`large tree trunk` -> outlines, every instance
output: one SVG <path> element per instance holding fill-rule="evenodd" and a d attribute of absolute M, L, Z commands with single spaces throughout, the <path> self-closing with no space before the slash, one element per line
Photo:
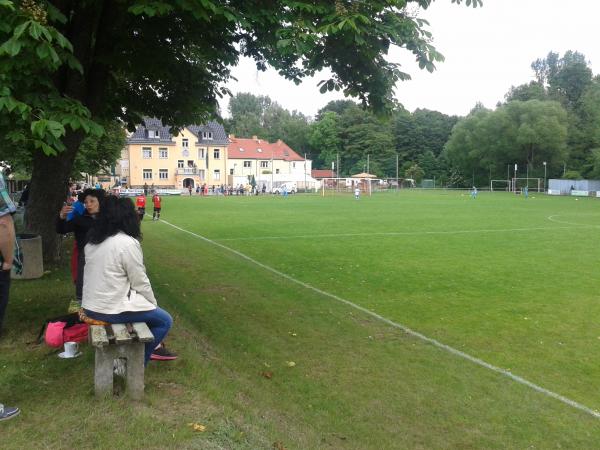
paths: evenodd
<path fill-rule="evenodd" d="M 74 3 L 60 1 L 55 3 L 69 19 L 62 32 L 70 39 L 74 49 L 74 54 L 83 65 L 84 75 L 64 68 L 57 73 L 54 82 L 59 91 L 72 98 L 80 100 L 95 116 L 99 109 L 106 87 L 108 72 L 105 66 L 95 61 L 95 51 L 99 42 L 104 42 L 109 38 L 100 30 L 100 24 L 106 26 L 110 25 L 108 2 L 103 1 Z M 55 219 L 67 196 L 68 183 L 79 147 L 84 137 L 82 133 L 69 132 L 63 141 L 67 149 L 56 156 L 46 156 L 40 151 L 34 153 L 30 197 L 27 210 L 26 229 L 42 236 L 44 262 L 53 262 L 57 260 L 59 239 L 55 231 Z"/>
<path fill-rule="evenodd" d="M 33 161 L 32 179 L 30 189 L 30 199 L 27 206 L 26 231 L 37 234 L 42 237 L 43 256 L 45 263 L 57 261 L 59 238 L 55 230 L 55 220 L 67 196 L 69 178 L 77 150 L 81 141 L 81 136 L 70 135 L 65 141 L 68 149 L 56 156 L 47 156 L 40 152 L 35 155 Z"/>

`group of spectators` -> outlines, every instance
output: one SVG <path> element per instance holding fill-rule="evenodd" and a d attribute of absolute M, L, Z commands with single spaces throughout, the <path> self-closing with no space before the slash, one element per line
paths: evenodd
<path fill-rule="evenodd" d="M 170 314 L 159 307 L 145 269 L 141 244 L 141 212 L 145 213 L 145 209 L 136 208 L 130 199 L 107 194 L 101 189 L 87 188 L 83 189 L 70 189 L 56 220 L 56 231 L 61 234 L 73 233 L 75 238 L 71 268 L 75 289 L 75 299 L 68 308 L 72 311 L 77 310 L 83 320 L 92 322 L 113 323 L 146 322 L 154 337 L 154 341 L 146 344 L 144 360 L 145 364 L 152 360 L 164 361 L 177 359 L 176 355 L 165 348 L 164 340 L 173 323 Z M 8 301 L 11 270 L 21 268 L 17 241 L 12 217 L 17 208 L 9 196 L 4 178 L 0 171 L 0 335 Z M 0 422 L 19 415 L 19 408 L 6 406 L 0 403 Z M 154 221 L 160 217 L 160 197 L 154 192 Z"/>
<path fill-rule="evenodd" d="M 200 195 L 222 195 L 227 196 L 240 195 L 259 195 L 259 193 L 266 194 L 266 186 L 264 183 L 261 189 L 257 185 L 245 184 L 247 185 L 240 184 L 236 186 L 228 185 L 214 185 L 209 187 L 205 183 L 201 186 L 197 186 L 195 192 Z M 192 188 L 190 184 L 188 188 L 189 194 L 192 195 Z"/>
<path fill-rule="evenodd" d="M 155 341 L 146 345 L 145 364 L 151 359 L 164 361 L 176 359 L 176 355 L 165 348 L 163 341 L 172 324 L 172 318 L 158 306 L 143 263 L 143 256 L 139 241 L 141 237 L 140 226 L 145 210 L 145 197 L 136 199 L 137 209 L 130 199 L 107 194 L 101 189 L 86 189 L 78 195 L 77 201 L 72 204 L 67 201 L 60 210 L 56 223 L 56 231 L 61 234 L 74 233 L 75 243 L 71 265 L 75 288 L 75 301 L 70 306 L 70 310 L 78 310 L 83 318 L 109 323 L 146 322 L 155 337 Z M 160 197 L 155 193 L 153 197 L 156 221 L 160 214 Z"/>

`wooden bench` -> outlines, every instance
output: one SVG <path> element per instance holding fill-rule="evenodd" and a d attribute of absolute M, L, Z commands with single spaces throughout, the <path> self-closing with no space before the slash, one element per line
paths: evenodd
<path fill-rule="evenodd" d="M 137 322 L 139 323 L 103 325 L 90 325 L 89 340 L 91 344 L 95 349 L 95 370 L 94 379 L 96 396 L 105 396 L 112 395 L 116 364 L 125 369 L 125 393 L 134 399 L 142 399 L 144 390 L 144 355 L 145 343 L 154 341 L 154 337 L 145 322 Z"/>

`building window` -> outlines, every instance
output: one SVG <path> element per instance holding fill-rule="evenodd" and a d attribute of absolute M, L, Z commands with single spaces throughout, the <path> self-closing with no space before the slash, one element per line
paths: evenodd
<path fill-rule="evenodd" d="M 234 175 L 234 169 L 232 169 L 234 168 L 230 169 L 230 175 Z"/>
<path fill-rule="evenodd" d="M 293 169 L 294 168 L 296 167 L 296 163 L 294 161 L 292 164 Z"/>
<path fill-rule="evenodd" d="M 220 150 L 218 149 L 214 149 L 213 152 L 213 158 L 216 159 L 220 159 Z"/>
<path fill-rule="evenodd" d="M 142 148 L 143 159 L 151 159 L 152 157 L 152 149 L 150 148 L 144 147 L 146 148 Z"/>
<path fill-rule="evenodd" d="M 213 174 L 213 178 L 215 181 L 219 181 L 220 179 L 220 170 L 216 169 L 217 170 L 214 170 Z"/>
<path fill-rule="evenodd" d="M 182 147 L 184 148 L 188 148 L 189 146 L 189 140 L 187 138 L 183 138 L 185 139 L 182 139 Z"/>
<path fill-rule="evenodd" d="M 156 139 L 160 138 L 160 131 L 158 130 L 147 130 L 147 134 L 149 138 L 154 139 Z"/>
<path fill-rule="evenodd" d="M 166 148 L 159 148 L 159 159 L 168 159 L 168 149 Z"/>
<path fill-rule="evenodd" d="M 214 139 L 213 138 L 213 136 L 212 132 L 208 132 L 204 131 L 202 135 L 203 139 L 210 140 Z"/>
<path fill-rule="evenodd" d="M 152 178 L 152 169 L 143 169 L 143 179 L 146 180 L 151 180 Z"/>
<path fill-rule="evenodd" d="M 205 170 L 203 169 L 199 170 L 198 169 L 198 174 L 201 181 L 204 181 L 205 179 Z"/>
<path fill-rule="evenodd" d="M 164 180 L 168 179 L 168 169 L 159 169 L 159 178 L 160 180 Z"/>
<path fill-rule="evenodd" d="M 276 169 L 276 172 L 274 173 L 279 174 L 280 173 L 280 169 Z"/>
<path fill-rule="evenodd" d="M 244 161 L 243 167 L 248 168 L 252 167 L 251 166 L 251 161 Z"/>
<path fill-rule="evenodd" d="M 268 168 L 269 166 L 269 161 L 261 161 L 260 164 L 261 164 L 261 168 Z"/>
<path fill-rule="evenodd" d="M 178 168 L 180 169 L 184 168 L 184 160 L 178 160 Z"/>
<path fill-rule="evenodd" d="M 200 148 L 199 150 L 198 148 L 198 159 L 205 159 L 205 150 L 204 148 Z"/>

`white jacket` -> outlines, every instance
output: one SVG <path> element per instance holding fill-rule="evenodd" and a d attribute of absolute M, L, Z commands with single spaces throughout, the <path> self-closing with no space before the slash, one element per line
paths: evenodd
<path fill-rule="evenodd" d="M 117 314 L 127 311 L 146 311 L 155 309 L 158 305 L 144 267 L 141 245 L 136 239 L 120 232 L 97 245 L 89 244 L 85 245 L 85 262 L 82 307 L 88 310 L 104 314 Z"/>

